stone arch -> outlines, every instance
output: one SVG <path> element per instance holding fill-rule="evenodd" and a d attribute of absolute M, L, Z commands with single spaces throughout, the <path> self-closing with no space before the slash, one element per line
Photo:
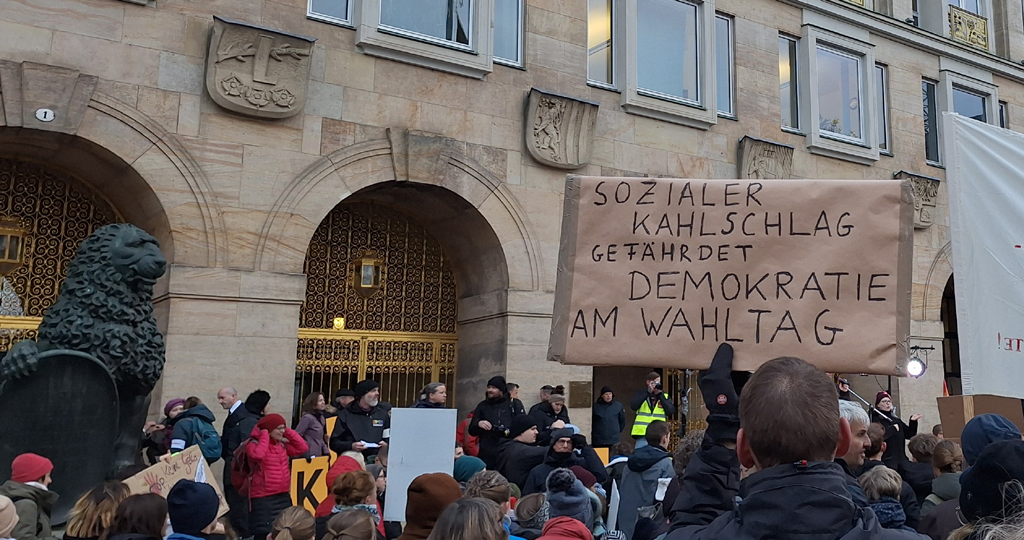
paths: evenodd
<path fill-rule="evenodd" d="M 930 266 L 926 277 L 922 303 L 919 309 L 915 314 L 917 320 L 934 321 L 940 321 L 943 295 L 950 278 L 953 274 L 951 245 L 948 241 L 937 253 Z"/>

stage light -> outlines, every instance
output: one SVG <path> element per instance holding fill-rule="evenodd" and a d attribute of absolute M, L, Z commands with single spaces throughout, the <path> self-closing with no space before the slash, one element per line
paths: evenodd
<path fill-rule="evenodd" d="M 917 356 L 913 356 L 908 362 L 906 367 L 907 373 L 910 377 L 917 378 L 921 377 L 925 372 L 927 368 L 927 364 Z"/>

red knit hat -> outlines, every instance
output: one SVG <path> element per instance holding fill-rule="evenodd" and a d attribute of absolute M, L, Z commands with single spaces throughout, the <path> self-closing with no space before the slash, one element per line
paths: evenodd
<path fill-rule="evenodd" d="M 880 402 L 883 398 L 890 398 L 891 400 L 891 396 L 888 392 L 884 391 L 879 391 L 876 395 L 875 404 L 876 408 Z"/>
<path fill-rule="evenodd" d="M 271 431 L 281 426 L 286 426 L 286 421 L 280 414 L 268 414 L 260 419 L 257 423 L 257 427 L 262 430 Z"/>
<path fill-rule="evenodd" d="M 16 482 L 23 483 L 36 481 L 44 477 L 54 469 L 53 463 L 48 459 L 42 456 L 32 453 L 24 453 L 15 457 L 11 464 L 11 480 Z"/>

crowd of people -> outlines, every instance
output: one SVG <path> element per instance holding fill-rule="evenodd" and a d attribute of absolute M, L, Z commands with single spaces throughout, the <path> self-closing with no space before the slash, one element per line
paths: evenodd
<path fill-rule="evenodd" d="M 242 401 L 231 387 L 218 392 L 217 401 L 228 414 L 218 435 L 212 428 L 213 414 L 197 397 L 168 400 L 163 422 L 146 424 L 145 455 L 154 461 L 196 445 L 209 462 L 224 459 L 223 487 L 230 513 L 218 519 L 219 497 L 209 484 L 181 480 L 166 495 L 131 495 L 123 480 L 142 469 L 127 470 L 83 495 L 75 505 L 62 537 L 71 540 L 583 540 L 672 540 L 735 538 L 999 540 L 1024 537 L 1024 441 L 1017 426 L 1001 415 L 978 415 L 965 426 L 959 443 L 943 439 L 941 426 L 919 435 L 917 414 L 907 424 L 896 415 L 889 393 L 879 392 L 870 411 L 845 397 L 822 371 L 796 358 L 772 359 L 752 374 L 732 372 L 732 349 L 724 344 L 698 380 L 708 411 L 707 430 L 684 433 L 670 453 L 672 403 L 654 372 L 629 403 L 637 418 L 625 439 L 626 416 L 612 389 L 605 386 L 593 406 L 591 440 L 570 421 L 563 387 L 543 386 L 539 402 L 527 411 L 518 397 L 519 387 L 498 376 L 489 379 L 484 398 L 458 430 L 451 472 L 419 475 L 408 487 L 404 522 L 386 521 L 388 450 L 391 405 L 381 400 L 379 384 L 369 380 L 337 392 L 330 404 L 320 392 L 306 397 L 294 428 L 279 414 L 269 413 L 270 394 L 258 389 Z M 43 456 L 23 453 L 11 463 L 12 479 L 0 486 L 0 539 L 47 540 L 60 536 L 49 523 L 56 494 L 49 489 L 53 464 Z M 323 479 L 329 495 L 313 513 L 291 505 L 291 459 L 325 455 L 333 451 L 339 455 Z M 430 383 L 421 392 L 415 408 L 444 408 L 448 397 L 444 384 Z M 606 464 L 595 448 L 608 448 Z M 326 419 L 338 417 L 330 432 Z"/>

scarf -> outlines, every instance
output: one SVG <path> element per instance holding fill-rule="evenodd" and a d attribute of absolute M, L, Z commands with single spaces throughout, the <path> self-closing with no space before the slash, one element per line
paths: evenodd
<path fill-rule="evenodd" d="M 338 513 L 351 510 L 363 510 L 369 513 L 373 518 L 375 526 L 379 524 L 381 519 L 376 505 L 360 504 L 350 506 L 336 505 L 332 510 L 332 514 Z"/>

